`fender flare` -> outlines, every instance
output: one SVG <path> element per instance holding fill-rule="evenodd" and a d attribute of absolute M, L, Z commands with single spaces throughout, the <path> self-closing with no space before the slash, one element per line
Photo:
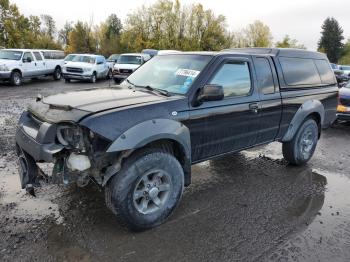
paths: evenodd
<path fill-rule="evenodd" d="M 312 114 L 317 113 L 320 117 L 320 125 L 323 126 L 325 110 L 323 105 L 320 101 L 316 100 L 308 100 L 301 105 L 295 114 L 289 126 L 287 131 L 283 137 L 281 141 L 286 142 L 291 141 L 298 130 L 300 126 L 307 117 Z"/>
<path fill-rule="evenodd" d="M 16 67 L 16 68 L 11 69 L 11 75 L 12 73 L 12 72 L 16 71 L 20 72 L 21 76 L 23 76 L 22 70 L 21 69 Z"/>
<path fill-rule="evenodd" d="M 180 145 L 182 149 L 185 154 L 184 158 L 185 162 L 183 166 L 185 175 L 185 185 L 189 185 L 191 180 L 191 146 L 190 131 L 185 125 L 180 122 L 174 120 L 168 119 L 154 119 L 142 122 L 132 127 L 123 133 L 111 144 L 107 150 L 108 153 L 114 152 L 118 152 L 128 150 L 140 148 L 152 142 L 159 140 L 166 139 L 171 140 L 176 142 Z"/>

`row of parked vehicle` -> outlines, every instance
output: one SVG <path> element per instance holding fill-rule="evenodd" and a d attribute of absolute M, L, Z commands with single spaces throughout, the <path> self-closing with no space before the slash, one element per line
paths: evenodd
<path fill-rule="evenodd" d="M 340 87 L 343 86 L 347 85 L 346 84 L 350 79 L 350 66 L 348 65 L 339 65 L 332 63 L 331 62 L 331 66 L 336 77 L 338 83 Z"/>
<path fill-rule="evenodd" d="M 120 83 L 132 73 L 140 66 L 148 61 L 155 55 L 174 52 L 180 52 L 173 50 L 162 50 L 146 49 L 139 53 L 113 54 L 107 60 L 103 55 L 87 54 L 70 54 L 66 56 L 63 51 L 55 50 L 19 49 L 2 49 L 0 52 L 0 80 L 8 81 L 15 86 L 20 86 L 23 80 L 52 75 L 55 80 L 59 80 L 63 77 L 67 83 L 73 80 L 85 80 L 94 83 L 99 79 L 107 78 L 108 79 L 114 79 L 116 83 Z"/>

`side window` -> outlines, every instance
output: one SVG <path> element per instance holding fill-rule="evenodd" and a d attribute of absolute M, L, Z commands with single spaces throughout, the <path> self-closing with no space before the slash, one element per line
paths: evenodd
<path fill-rule="evenodd" d="M 103 63 L 102 58 L 101 57 L 97 57 L 96 60 L 96 64 L 100 64 Z"/>
<path fill-rule="evenodd" d="M 333 71 L 332 71 L 329 63 L 325 60 L 314 60 L 318 71 L 320 75 L 322 83 L 325 84 L 335 84 L 336 82 L 335 78 L 334 80 L 334 75 Z"/>
<path fill-rule="evenodd" d="M 229 62 L 222 65 L 221 67 L 216 73 L 210 82 L 210 84 L 215 84 L 223 86 L 225 98 L 226 97 L 244 96 L 249 94 L 251 87 L 251 83 L 249 66 L 247 62 Z"/>
<path fill-rule="evenodd" d="M 275 92 L 275 88 L 271 66 L 269 60 L 265 58 L 256 58 L 255 61 L 255 68 L 257 76 L 258 84 L 259 89 L 261 90 L 263 94 L 272 94 Z"/>
<path fill-rule="evenodd" d="M 288 86 L 309 85 L 317 85 L 321 84 L 321 80 L 315 65 L 314 61 L 311 59 L 298 58 L 280 57 L 279 60 L 281 64 L 282 69 L 284 78 Z"/>
<path fill-rule="evenodd" d="M 29 58 L 32 60 L 30 61 L 34 61 L 34 59 L 31 53 L 30 52 L 26 52 L 25 54 L 24 52 L 23 59 L 26 60 Z"/>
<path fill-rule="evenodd" d="M 40 53 L 38 52 L 33 52 L 34 55 L 37 61 L 41 61 L 42 59 L 42 57 Z"/>
<path fill-rule="evenodd" d="M 46 51 L 42 53 L 44 54 L 43 55 L 45 59 L 51 59 L 51 52 Z"/>

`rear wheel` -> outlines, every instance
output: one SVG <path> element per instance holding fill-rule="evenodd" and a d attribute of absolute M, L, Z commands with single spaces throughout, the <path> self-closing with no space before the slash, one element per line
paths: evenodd
<path fill-rule="evenodd" d="M 112 70 L 109 70 L 107 75 L 107 79 L 112 79 L 113 77 L 113 75 Z"/>
<path fill-rule="evenodd" d="M 309 161 L 313 155 L 316 148 L 317 143 L 318 139 L 318 126 L 315 120 L 311 118 L 309 118 L 301 125 L 298 131 L 292 140 L 288 142 L 283 143 L 282 149 L 284 158 L 290 163 L 296 165 L 302 165 Z"/>
<path fill-rule="evenodd" d="M 58 66 L 54 71 L 53 78 L 54 76 L 54 80 L 60 80 L 62 76 L 61 70 Z"/>
<path fill-rule="evenodd" d="M 174 210 L 182 195 L 184 184 L 184 174 L 181 165 L 173 155 L 161 149 L 153 148 L 149 148 L 136 153 L 126 160 L 120 172 L 109 181 L 106 187 L 105 195 L 107 205 L 117 217 L 122 224 L 126 224 L 130 229 L 137 230 L 145 230 L 162 224 Z"/>
<path fill-rule="evenodd" d="M 14 71 L 11 73 L 10 80 L 11 85 L 16 86 L 20 86 L 22 83 L 22 76 L 20 72 L 18 71 Z"/>

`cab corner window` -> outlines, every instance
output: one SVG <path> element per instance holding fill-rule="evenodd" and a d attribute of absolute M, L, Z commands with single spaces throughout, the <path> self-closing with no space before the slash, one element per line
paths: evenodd
<path fill-rule="evenodd" d="M 210 83 L 211 84 L 221 85 L 224 90 L 224 96 L 227 97 L 245 96 L 249 94 L 251 87 L 251 82 L 249 66 L 247 62 L 239 62 L 236 61 L 232 62 L 228 62 L 222 65 L 220 69 L 216 72 Z"/>
<path fill-rule="evenodd" d="M 272 94 L 275 92 L 275 88 L 273 78 L 271 67 L 269 62 L 268 59 L 264 58 L 256 58 L 255 63 L 255 68 L 257 77 L 258 85 L 259 88 L 263 94 Z"/>

